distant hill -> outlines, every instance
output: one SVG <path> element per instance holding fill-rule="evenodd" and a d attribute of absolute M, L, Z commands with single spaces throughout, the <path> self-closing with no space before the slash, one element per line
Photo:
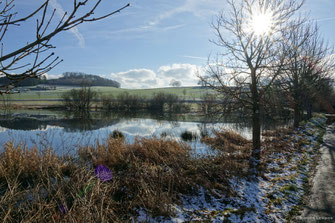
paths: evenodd
<path fill-rule="evenodd" d="M 100 76 L 88 74 L 77 72 L 67 72 L 63 73 L 63 77 L 56 79 L 52 79 L 48 80 L 47 79 L 45 84 L 50 85 L 64 85 L 79 86 L 83 83 L 87 83 L 91 86 L 110 86 L 118 88 L 120 87 L 120 83 L 116 81 L 100 77 Z"/>
<path fill-rule="evenodd" d="M 76 86 L 80 86 L 84 83 L 89 85 L 90 86 L 109 86 L 118 88 L 120 87 L 120 83 L 116 81 L 100 77 L 100 76 L 88 74 L 77 72 L 65 72 L 62 77 L 55 79 L 50 79 L 48 80 L 42 77 L 43 78 L 28 78 L 20 82 L 18 86 L 33 86 L 41 84 L 48 85 L 52 85 L 56 86 L 61 85 Z M 0 80 L 0 85 L 4 85 L 12 82 L 6 77 L 1 77 Z"/>

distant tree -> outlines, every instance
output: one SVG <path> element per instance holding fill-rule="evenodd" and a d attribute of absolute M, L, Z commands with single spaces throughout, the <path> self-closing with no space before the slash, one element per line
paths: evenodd
<path fill-rule="evenodd" d="M 186 88 L 185 90 L 184 88 L 183 91 L 184 99 L 185 99 L 187 92 Z"/>
<path fill-rule="evenodd" d="M 79 89 L 73 89 L 69 91 L 62 94 L 62 97 L 64 105 L 72 110 L 79 111 L 88 111 L 90 108 L 93 100 L 97 98 L 98 94 L 96 91 L 92 90 L 88 83 L 87 83 L 83 82 L 81 88 Z"/>
<path fill-rule="evenodd" d="M 170 86 L 175 87 L 180 87 L 181 86 L 181 82 L 179 81 L 177 81 L 173 79 L 170 81 Z"/>
<path fill-rule="evenodd" d="M 175 106 L 179 101 L 178 97 L 177 95 L 161 92 L 157 93 L 155 93 L 151 99 L 150 98 L 148 107 L 151 111 L 156 112 L 164 112 L 165 108 L 164 110 L 165 106 L 166 106 L 169 112 L 173 112 L 176 106 Z"/>
<path fill-rule="evenodd" d="M 119 9 L 101 16 L 93 17 L 96 10 L 103 0 L 97 0 L 91 4 L 92 1 L 86 0 L 73 0 L 73 7 L 72 11 L 66 12 L 59 21 L 55 21 L 55 17 L 56 9 L 49 10 L 50 0 L 44 0 L 40 7 L 29 13 L 21 17 L 15 10 L 15 0 L 0 1 L 0 41 L 2 44 L 2 52 L 0 58 L 0 77 L 4 76 L 9 80 L 8 83 L 0 85 L 0 94 L 6 94 L 12 91 L 23 79 L 39 77 L 52 69 L 62 61 L 59 57 L 55 57 L 53 52 L 45 53 L 55 47 L 49 42 L 58 34 L 63 31 L 69 30 L 83 23 L 97 21 L 110 16 L 120 11 L 129 6 L 129 3 Z M 36 34 L 32 40 L 7 52 L 4 48 L 7 46 L 3 42 L 5 36 L 8 30 L 15 26 L 23 25 L 27 21 L 36 17 Z M 32 39 L 27 36 L 27 40 Z M 49 12 L 52 12 L 49 18 Z M 29 63 L 26 61 L 32 61 Z"/>
<path fill-rule="evenodd" d="M 210 93 L 206 92 L 205 94 L 201 96 L 202 100 L 201 104 L 201 108 L 202 112 L 209 116 L 214 115 L 216 115 L 220 112 L 218 111 L 222 111 L 223 107 L 219 104 L 217 104 L 217 95 L 213 93 Z"/>

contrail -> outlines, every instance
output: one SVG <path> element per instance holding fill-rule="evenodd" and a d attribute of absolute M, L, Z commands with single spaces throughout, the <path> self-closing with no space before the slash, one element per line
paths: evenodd
<path fill-rule="evenodd" d="M 195 56 L 183 55 L 182 57 L 194 59 L 204 60 L 208 60 L 208 58 Z"/>
<path fill-rule="evenodd" d="M 82 35 L 77 27 L 73 27 L 73 28 L 69 30 L 78 40 L 79 42 L 79 46 L 82 48 L 86 47 L 85 46 L 85 40 L 83 35 Z M 63 17 L 65 12 L 63 8 L 57 1 L 58 0 L 51 0 L 50 3 L 53 8 L 57 10 L 56 11 L 57 15 L 61 18 Z"/>
<path fill-rule="evenodd" d="M 316 19 L 313 21 L 320 22 L 332 20 L 335 20 L 335 17 L 330 17 L 328 18 Z"/>

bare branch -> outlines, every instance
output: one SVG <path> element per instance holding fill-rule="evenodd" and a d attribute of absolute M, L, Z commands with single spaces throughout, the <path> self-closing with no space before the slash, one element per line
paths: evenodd
<path fill-rule="evenodd" d="M 58 22 L 56 22 L 55 28 L 50 28 L 55 18 L 56 9 L 53 9 L 49 18 L 46 17 L 49 13 L 49 0 L 44 0 L 44 3 L 39 7 L 28 15 L 18 19 L 12 20 L 19 13 L 15 12 L 11 13 L 14 8 L 14 0 L 7 1 L 0 11 L 0 40 L 1 42 L 11 25 L 21 25 L 29 19 L 36 17 L 36 31 L 34 40 L 8 53 L 4 53 L 4 42 L 1 46 L 0 69 L 0 77 L 5 76 L 10 80 L 14 80 L 9 85 L 0 86 L 0 94 L 7 93 L 14 89 L 18 83 L 26 78 L 35 78 L 49 71 L 62 62 L 58 57 L 54 57 L 54 53 L 43 55 L 48 50 L 55 48 L 50 42 L 53 38 L 61 32 L 69 30 L 85 22 L 92 22 L 101 20 L 111 16 L 121 11 L 130 6 L 129 3 L 118 9 L 104 15 L 96 17 L 92 17 L 97 8 L 101 4 L 102 0 L 97 0 L 93 6 L 86 6 L 88 0 L 80 1 L 73 0 L 73 9 L 69 12 L 65 12 Z M 32 63 L 26 63 L 22 64 L 24 60 L 30 59 L 32 57 Z M 80 14 L 83 10 L 87 11 L 81 15 Z"/>

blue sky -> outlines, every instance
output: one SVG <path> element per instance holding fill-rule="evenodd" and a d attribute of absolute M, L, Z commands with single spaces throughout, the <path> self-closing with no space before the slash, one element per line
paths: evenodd
<path fill-rule="evenodd" d="M 129 2 L 131 6 L 118 14 L 101 21 L 79 25 L 77 29 L 61 33 L 52 42 L 57 48 L 53 51 L 65 61 L 48 73 L 49 77 L 54 77 L 68 71 L 76 71 L 99 75 L 119 81 L 122 88 L 148 88 L 169 86 L 171 79 L 180 80 L 184 86 L 196 85 L 198 80 L 195 74 L 206 62 L 209 54 L 218 52 L 218 48 L 208 41 L 215 38 L 210 24 L 215 15 L 226 7 L 225 0 L 136 0 L 104 0 L 95 14 L 100 15 L 117 9 Z M 311 19 L 318 20 L 322 34 L 331 44 L 335 44 L 335 0 L 307 0 L 301 12 L 309 12 Z M 6 50 L 14 49 L 33 38 L 35 21 L 33 20 L 21 26 L 13 28 L 8 34 L 4 41 Z M 16 0 L 16 10 L 23 15 L 31 11 L 41 4 L 42 0 Z M 69 0 L 52 0 L 52 6 L 57 8 L 59 12 L 70 10 L 73 2 Z"/>

